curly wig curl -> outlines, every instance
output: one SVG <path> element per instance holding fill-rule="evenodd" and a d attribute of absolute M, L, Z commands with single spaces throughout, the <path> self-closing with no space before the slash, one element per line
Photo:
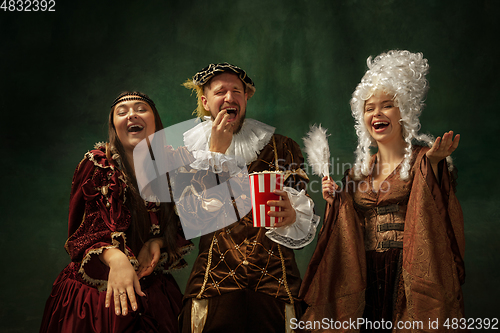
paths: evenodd
<path fill-rule="evenodd" d="M 404 158 L 400 174 L 401 179 L 405 180 L 409 179 L 410 164 L 412 153 L 412 143 L 420 142 L 431 147 L 434 141 L 433 136 L 418 133 L 421 127 L 419 117 L 425 105 L 424 102 L 429 86 L 426 76 L 429 70 L 429 65 L 422 53 L 414 53 L 404 50 L 391 50 L 374 58 L 370 56 L 367 60 L 368 69 L 353 93 L 350 103 L 352 114 L 355 120 L 355 128 L 358 138 L 358 144 L 355 152 L 356 160 L 354 167 L 354 174 L 357 179 L 370 174 L 370 146 L 377 146 L 376 142 L 370 135 L 364 123 L 364 109 L 365 103 L 375 92 L 380 91 L 394 96 L 395 105 L 399 108 L 401 116 L 402 135 L 406 143 Z M 451 159 L 447 161 L 451 164 Z"/>

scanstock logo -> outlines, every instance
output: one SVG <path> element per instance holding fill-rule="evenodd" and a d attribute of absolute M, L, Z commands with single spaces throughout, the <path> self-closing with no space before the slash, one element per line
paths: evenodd
<path fill-rule="evenodd" d="M 250 188 L 248 172 L 244 163 L 237 163 L 235 157 L 225 156 L 225 163 L 232 163 L 233 167 L 230 173 L 224 168 L 215 171 L 210 158 L 206 158 L 211 153 L 203 152 L 206 167 L 201 170 L 191 167 L 196 161 L 195 156 L 200 156 L 200 152 L 190 151 L 184 146 L 183 133 L 200 123 L 200 119 L 192 119 L 166 128 L 151 135 L 136 146 L 133 152 L 134 165 L 138 187 L 141 197 L 147 201 L 161 203 L 174 202 L 186 239 L 190 239 L 210 233 L 234 223 L 249 213 L 251 209 Z"/>

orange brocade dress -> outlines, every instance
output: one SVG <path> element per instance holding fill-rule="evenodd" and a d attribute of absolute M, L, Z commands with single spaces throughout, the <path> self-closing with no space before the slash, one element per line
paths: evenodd
<path fill-rule="evenodd" d="M 462 318 L 464 314 L 461 286 L 465 278 L 464 262 L 464 232 L 462 211 L 454 192 L 453 180 L 443 161 L 439 167 L 440 183 L 436 179 L 425 153 L 429 148 L 414 145 L 410 180 L 404 181 L 399 178 L 399 166 L 385 181 L 377 193 L 372 190 L 370 176 L 356 182 L 348 175 L 344 180 L 342 191 L 336 194 L 333 204 L 327 206 L 325 219 L 316 248 L 304 278 L 299 295 L 309 305 L 301 321 L 306 322 L 321 322 L 327 317 L 329 325 L 338 322 L 358 322 L 358 318 L 374 323 L 367 326 L 346 325 L 338 331 L 371 331 L 374 327 L 385 328 L 390 331 L 423 332 L 449 331 L 443 325 L 448 318 Z M 313 331 L 330 331 L 331 326 L 317 325 Z M 413 323 L 406 325 L 406 329 L 398 329 L 398 323 Z M 438 330 L 434 325 L 437 319 Z"/>

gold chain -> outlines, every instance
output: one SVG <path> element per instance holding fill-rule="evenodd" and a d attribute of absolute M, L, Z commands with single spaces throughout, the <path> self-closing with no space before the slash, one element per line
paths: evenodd
<path fill-rule="evenodd" d="M 277 244 L 278 249 L 280 254 L 280 257 L 282 265 L 283 276 L 283 280 L 287 294 L 288 294 L 290 301 L 290 302 L 293 306 L 294 302 L 294 301 L 288 286 L 286 276 L 286 268 L 284 259 L 282 253 L 281 249 L 280 244 Z"/>
<path fill-rule="evenodd" d="M 282 265 L 283 278 L 283 282 L 291 304 L 293 305 L 294 301 L 288 286 L 286 275 L 286 267 L 282 252 L 280 245 L 281 244 L 277 244 L 277 245 L 279 252 Z M 275 158 L 275 165 L 276 171 L 279 171 L 278 155 L 274 134 L 273 136 L 273 142 Z"/>
<path fill-rule="evenodd" d="M 196 297 L 197 299 L 201 299 L 202 293 L 204 292 L 208 279 L 208 275 L 210 270 L 212 258 L 212 254 L 214 242 L 216 238 L 215 232 L 214 234 L 209 251 L 207 265 L 206 271 L 205 272 L 203 284 L 199 293 Z"/>
<path fill-rule="evenodd" d="M 276 171 L 280 171 L 279 166 L 278 160 L 278 156 L 276 144 L 274 134 L 272 137 L 273 141 L 273 145 L 275 158 L 275 167 Z"/>

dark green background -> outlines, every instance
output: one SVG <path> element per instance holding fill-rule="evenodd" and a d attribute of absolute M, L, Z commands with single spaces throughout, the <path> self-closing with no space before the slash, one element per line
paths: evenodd
<path fill-rule="evenodd" d="M 20 13 L 0 11 L 0 93 L 0 132 L 2 144 L 0 258 L 1 275 L 0 306 L 0 332 L 35 332 L 38 328 L 46 299 L 56 276 L 70 260 L 63 248 L 66 239 L 69 190 L 74 168 L 96 141 L 105 141 L 110 101 L 122 90 L 140 90 L 150 95 L 156 103 L 166 126 L 192 118 L 191 112 L 195 107 L 195 98 L 180 84 L 210 62 L 228 61 L 245 69 L 256 84 L 257 92 L 248 104 L 248 116 L 277 127 L 277 132 L 291 137 L 301 144 L 310 124 L 321 123 L 329 129 L 332 155 L 338 163 L 352 163 L 356 140 L 349 105 L 350 96 L 366 69 L 366 58 L 394 48 L 422 51 L 432 67 L 428 77 L 431 87 L 421 120 L 423 131 L 437 136 L 451 128 L 463 136 L 454 158 L 460 172 L 458 194 L 465 215 L 467 280 L 464 287 L 467 317 L 499 317 L 498 306 L 500 271 L 498 166 L 499 92 L 498 48 L 500 7 L 497 0 L 445 1 L 434 0 L 400 1 L 393 0 L 373 1 L 349 0 L 327 1 L 192 1 L 62 1 L 58 0 L 55 12 Z M 303 273 L 314 248 L 315 242 L 296 254 Z M 312 193 L 321 216 L 325 205 L 318 194 Z M 312 176 L 311 192 L 319 191 L 319 177 Z M 188 269 L 175 276 L 183 289 Z"/>

